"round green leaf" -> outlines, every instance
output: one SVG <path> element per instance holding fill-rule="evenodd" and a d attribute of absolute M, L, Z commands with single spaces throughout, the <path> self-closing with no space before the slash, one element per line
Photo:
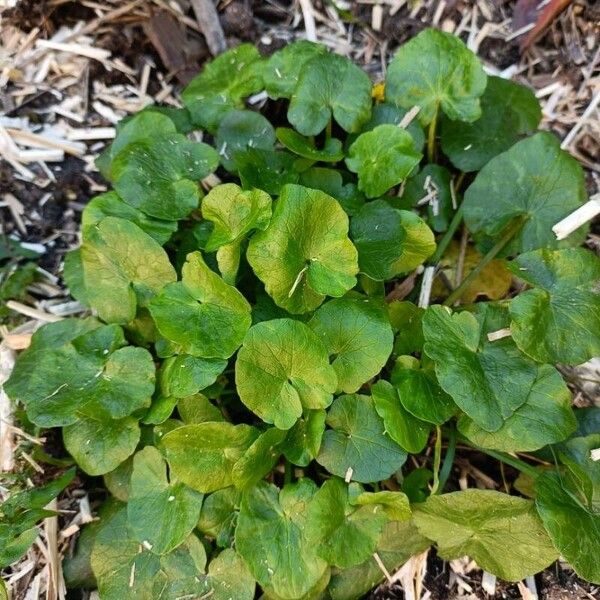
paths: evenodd
<path fill-rule="evenodd" d="M 405 521 L 410 519 L 412 514 L 410 508 L 410 504 L 407 495 L 402 492 L 386 491 L 376 492 L 365 492 L 361 491 L 357 496 L 352 499 L 352 504 L 360 506 L 377 506 L 381 509 L 388 519 L 398 521 Z M 351 486 L 358 486 L 358 484 L 351 484 Z"/>
<path fill-rule="evenodd" d="M 213 384 L 226 367 L 228 361 L 221 359 L 209 359 L 199 358 L 187 355 L 180 355 L 165 359 L 158 373 L 161 391 L 163 395 L 169 397 L 182 398 L 191 396 Z"/>
<path fill-rule="evenodd" d="M 356 392 L 361 385 L 379 373 L 391 354 L 393 342 L 393 333 L 385 309 L 381 304 L 366 298 L 341 298 L 326 303 L 316 311 L 309 325 L 326 347 L 338 380 L 337 391 L 348 393 Z"/>
<path fill-rule="evenodd" d="M 485 90 L 487 77 L 479 60 L 465 45 L 460 39 L 450 34 L 434 29 L 427 29 L 400 47 L 390 64 L 387 71 L 385 92 L 387 101 L 391 101 L 407 109 L 417 106 L 421 107 L 418 117 L 422 124 L 427 125 L 436 117 L 440 109 L 451 119 L 470 122 L 477 120 L 481 114 L 479 99 Z"/>
<path fill-rule="evenodd" d="M 233 549 L 228 548 L 222 551 L 219 555 L 212 559 L 209 565 L 205 597 L 214 600 L 253 600 L 255 596 L 255 581 L 246 564 Z"/>
<path fill-rule="evenodd" d="M 184 218 L 198 206 L 199 198 L 198 182 L 216 169 L 218 165 L 218 154 L 212 147 L 204 143 L 190 141 L 183 134 L 173 134 L 150 140 L 136 142 L 125 147 L 112 161 L 111 176 L 115 189 L 124 201 L 143 212 L 158 219 L 175 220 Z"/>
<path fill-rule="evenodd" d="M 65 447 L 70 454 L 74 457 L 78 465 L 87 473 L 94 476 L 105 474 L 115 469 L 130 456 L 134 453 L 140 438 L 140 429 L 137 419 L 126 417 L 122 419 L 105 421 L 97 420 L 91 417 L 79 419 L 79 420 L 63 429 L 63 436 Z"/>
<path fill-rule="evenodd" d="M 206 554 L 203 546 L 199 539 L 192 535 L 174 551 L 164 556 L 158 556 L 139 543 L 132 534 L 127 522 L 127 510 L 124 506 L 121 510 L 110 516 L 100 526 L 91 554 L 91 565 L 97 581 L 99 594 L 102 600 L 138 600 L 142 599 L 163 600 L 176 600 L 186 595 L 199 596 L 205 591 L 206 579 L 203 573 L 206 562 Z"/>
<path fill-rule="evenodd" d="M 537 450 L 549 444 L 554 444 L 567 438 L 576 429 L 576 422 L 571 406 L 571 394 L 558 371 L 550 365 L 539 365 L 536 379 L 533 383 L 525 403 L 506 419 L 500 429 L 494 432 L 485 431 L 467 416 L 462 416 L 458 422 L 458 430 L 478 446 L 509 452 Z"/>
<path fill-rule="evenodd" d="M 277 305 L 292 313 L 304 313 L 316 309 L 327 296 L 340 297 L 355 285 L 358 268 L 356 250 L 348 237 L 348 217 L 336 200 L 322 192 L 296 185 L 286 185 L 276 203 L 272 219 L 267 229 L 254 235 L 250 242 L 247 253 L 249 263 Z"/>
<path fill-rule="evenodd" d="M 485 89 L 487 77 L 479 60 L 465 45 L 460 39 L 448 33 L 434 29 L 426 29 L 399 48 L 388 68 L 385 86 L 385 96 L 387 100 L 409 109 L 415 106 L 420 106 L 419 121 L 424 125 L 431 123 L 441 109 L 450 119 L 471 122 L 477 120 L 481 115 L 479 99 Z"/>
<path fill-rule="evenodd" d="M 236 487 L 243 490 L 253 486 L 272 470 L 282 453 L 281 445 L 288 432 L 273 427 L 266 430 L 256 439 L 241 458 L 237 461 L 233 467 L 232 475 L 234 484 Z"/>
<path fill-rule="evenodd" d="M 343 568 L 359 564 L 370 557 L 375 550 L 387 517 L 373 505 L 354 506 L 350 503 L 347 484 L 338 479 L 330 479 L 324 483 L 314 496 L 308 511 L 308 516 L 314 536 L 311 541 L 317 549 L 318 555 L 332 565 Z"/>
<path fill-rule="evenodd" d="M 296 465 L 306 467 L 318 455 L 321 444 L 323 434 L 325 430 L 326 410 L 309 410 L 305 412 L 304 417 L 298 420 L 294 426 L 289 430 L 286 438 L 281 446 L 286 459 Z"/>
<path fill-rule="evenodd" d="M 384 124 L 376 127 L 371 131 L 360 134 L 350 147 L 346 164 L 349 170 L 358 174 L 358 187 L 370 198 L 378 197 L 384 195 L 388 190 L 406 179 L 421 160 L 422 154 L 415 149 L 412 136 L 405 130 L 390 124 Z"/>
<path fill-rule="evenodd" d="M 545 473 L 537 478 L 535 486 L 537 510 L 547 531 L 556 547 L 574 569 L 578 575 L 584 579 L 593 583 L 600 583 L 600 566 L 597 559 L 597 551 L 600 546 L 600 514 L 596 511 L 586 507 L 574 496 L 573 492 L 564 487 L 560 474 L 556 473 Z"/>
<path fill-rule="evenodd" d="M 258 188 L 272 195 L 279 195 L 285 184 L 298 183 L 301 169 L 298 164 L 299 159 L 286 152 L 254 148 L 250 148 L 245 151 L 237 153 L 235 161 L 243 189 Z"/>
<path fill-rule="evenodd" d="M 236 171 L 235 154 L 250 148 L 257 148 L 269 150 L 274 149 L 275 139 L 275 130 L 269 121 L 262 114 L 249 110 L 229 110 L 221 120 L 215 138 L 215 146 L 219 154 L 221 163 L 228 171 Z"/>
<path fill-rule="evenodd" d="M 150 445 L 134 455 L 127 510 L 128 522 L 134 537 L 155 554 L 167 554 L 182 544 L 193 530 L 197 523 L 202 505 L 203 495 L 181 483 L 168 480 L 167 466 L 158 450 Z"/>
<path fill-rule="evenodd" d="M 521 406 L 527 402 L 538 373 L 537 365 L 521 353 L 509 337 L 491 342 L 475 316 L 467 312 L 451 314 L 444 306 L 429 307 L 423 318 L 423 330 L 425 338 L 424 352 L 435 362 L 435 371 L 440 385 L 454 400 L 457 405 L 480 427 L 489 432 L 498 431 L 509 417 Z"/>
<path fill-rule="evenodd" d="M 251 44 L 242 44 L 225 52 L 205 64 L 204 68 L 200 74 L 196 76 L 182 92 L 182 98 L 192 117 L 193 122 L 214 132 L 217 128 L 223 116 L 232 108 L 243 108 L 243 99 L 252 94 L 261 91 L 263 84 L 261 75 L 264 64 L 256 47 Z"/>
<path fill-rule="evenodd" d="M 386 102 L 374 104 L 372 110 L 371 119 L 362 127 L 361 133 L 371 131 L 376 127 L 383 124 L 390 124 L 398 126 L 406 115 L 408 111 L 392 103 Z M 410 124 L 405 128 L 412 137 L 414 142 L 414 149 L 421 151 L 425 144 L 425 135 L 423 129 L 417 120 L 412 120 Z"/>
<path fill-rule="evenodd" d="M 505 254 L 514 254 L 542 248 L 554 248 L 558 245 L 552 226 L 576 209 L 587 200 L 585 189 L 583 170 L 577 161 L 560 148 L 560 143 L 552 133 L 540 132 L 531 137 L 516 143 L 507 151 L 491 159 L 478 174 L 474 181 L 466 190 L 463 203 L 465 222 L 471 233 L 481 236 L 488 236 L 495 241 L 517 217 L 525 218 L 523 226 L 504 250 Z M 574 234 L 563 244 L 576 245 L 582 239 L 582 235 Z"/>
<path fill-rule="evenodd" d="M 210 402 L 208 398 L 202 394 L 195 394 L 179 399 L 177 405 L 177 409 L 182 420 L 187 424 L 191 424 L 209 422 L 219 422 L 225 420 L 220 410 Z"/>
<path fill-rule="evenodd" d="M 500 77 L 488 77 L 486 89 L 481 99 L 481 116 L 475 123 L 467 123 L 443 119 L 441 133 L 442 149 L 456 168 L 464 172 L 478 171 L 495 156 L 507 150 L 522 137 L 532 133 L 536 130 L 541 118 L 541 107 L 533 92 L 527 87 Z"/>
<path fill-rule="evenodd" d="M 378 281 L 390 279 L 400 274 L 414 269 L 423 263 L 435 250 L 435 239 L 433 233 L 423 220 L 412 212 L 394 209 L 385 200 L 376 200 L 366 204 L 351 220 L 351 237 L 358 251 L 358 259 L 361 272 Z"/>
<path fill-rule="evenodd" d="M 407 457 L 407 453 L 385 433 L 384 423 L 377 413 L 372 399 L 368 396 L 355 394 L 341 396 L 335 400 L 328 412 L 327 423 L 331 428 L 325 432 L 317 461 L 331 473 L 340 477 L 364 483 L 368 483 L 387 479 L 403 465 Z"/>
<path fill-rule="evenodd" d="M 310 505 L 316 491 L 316 486 L 311 480 L 303 479 L 294 484 L 288 484 L 281 490 L 263 481 L 243 495 L 235 536 L 236 548 L 248 566 L 252 574 L 261 586 L 271 588 L 276 595 L 288 600 L 299 598 L 317 584 L 327 569 L 327 562 L 317 555 L 317 549 L 311 541 L 314 524 L 308 517 Z"/>
<path fill-rule="evenodd" d="M 241 497 L 241 492 L 233 487 L 228 487 L 214 492 L 205 497 L 198 523 L 198 529 L 204 534 L 214 538 L 218 546 L 222 548 L 232 546 Z"/>
<path fill-rule="evenodd" d="M 285 98 L 290 98 L 297 88 L 299 75 L 305 63 L 314 57 L 326 54 L 327 50 L 324 45 L 304 40 L 299 40 L 286 45 L 271 56 L 265 65 L 263 72 L 265 88 L 270 97 L 274 99 Z"/>
<path fill-rule="evenodd" d="M 149 216 L 125 202 L 114 192 L 107 192 L 92 199 L 82 212 L 82 230 L 97 223 L 107 216 L 121 218 L 132 222 L 163 246 L 177 229 L 177 222 L 158 219 Z"/>
<path fill-rule="evenodd" d="M 276 130 L 276 136 L 283 146 L 293 153 L 316 162 L 337 162 L 343 159 L 344 155 L 341 141 L 334 138 L 330 138 L 326 140 L 322 149 L 317 149 L 313 141 L 301 135 L 290 128 L 278 127 Z"/>
<path fill-rule="evenodd" d="M 200 252 L 188 254 L 186 262 L 182 269 L 182 281 L 165 286 L 159 294 L 150 301 L 149 309 L 159 331 L 165 338 L 177 346 L 180 352 L 203 358 L 228 358 L 237 350 L 251 324 L 250 305 L 237 289 L 227 284 L 207 266 Z"/>
<path fill-rule="evenodd" d="M 298 78 L 298 83 L 292 96 L 288 111 L 288 120 L 300 134 L 307 136 L 316 135 L 323 131 L 332 118 L 347 132 L 357 132 L 370 117 L 371 109 L 371 83 L 367 74 L 349 59 L 336 54 L 329 53 L 311 58 L 303 65 Z"/>
<path fill-rule="evenodd" d="M 301 415 L 304 409 L 325 409 L 331 402 L 337 383 L 335 371 L 329 363 L 326 349 L 314 332 L 303 323 L 289 319 L 275 319 L 254 325 L 249 331 L 237 356 L 236 369 L 236 384 L 238 393 L 243 403 L 265 421 L 281 429 L 290 429 Z"/>
<path fill-rule="evenodd" d="M 39 330 L 33 335 L 30 347 L 21 354 L 9 379 L 5 385 L 5 390 L 12 400 L 22 402 L 31 421 L 42 427 L 70 426 L 84 416 L 96 419 L 121 419 L 142 408 L 148 407 L 154 389 L 155 367 L 150 353 L 143 348 L 123 347 L 125 342 L 121 328 L 115 325 L 102 326 L 92 318 L 78 321 L 70 320 L 49 324 Z"/>
<path fill-rule="evenodd" d="M 341 171 L 329 168 L 317 167 L 312 167 L 301 174 L 301 183 L 305 186 L 323 191 L 337 200 L 348 215 L 353 215 L 364 205 L 365 201 L 364 195 L 359 191 L 356 184 L 352 182 L 345 183 Z"/>
<path fill-rule="evenodd" d="M 162 437 L 161 446 L 174 476 L 190 487 L 200 492 L 207 493 L 233 485 L 232 469 L 237 460 L 242 457 L 258 436 L 258 431 L 253 427 L 243 424 L 235 426 L 227 422 L 205 422 L 205 423 L 185 425 L 172 430 Z"/>
<path fill-rule="evenodd" d="M 387 435 L 405 450 L 410 453 L 418 453 L 422 451 L 427 443 L 431 426 L 413 415 L 406 410 L 401 402 L 396 389 L 387 381 L 379 380 L 371 389 L 374 404 L 377 412 L 383 420 Z"/>
<path fill-rule="evenodd" d="M 240 239 L 253 229 L 264 230 L 269 223 L 271 216 L 271 199 L 268 194 L 258 189 L 243 192 L 238 185 L 231 183 L 226 183 L 213 188 L 202 201 L 202 216 L 215 225 L 206 244 L 205 251 L 210 252 L 216 250 L 223 245 L 230 244 Z"/>
<path fill-rule="evenodd" d="M 436 542 L 439 554 L 443 558 L 449 560 L 467 555 L 474 559 L 480 567 L 507 581 L 519 581 L 544 569 L 557 558 L 558 553 L 554 548 L 536 513 L 533 502 L 491 490 L 468 489 L 463 491 L 431 496 L 424 503 L 415 505 L 413 510 L 414 520 L 421 534 Z"/>
<path fill-rule="evenodd" d="M 600 260 L 591 252 L 582 248 L 552 251 L 545 249 L 527 253 L 516 258 L 509 266 L 514 275 L 532 285 L 533 289 L 523 292 L 514 298 L 509 305 L 512 337 L 521 350 L 537 361 L 555 363 L 580 364 L 600 354 L 600 297 L 597 286 L 600 279 Z"/>
<path fill-rule="evenodd" d="M 83 244 L 80 249 L 87 302 L 95 309 L 102 320 L 109 322 L 125 323 L 135 319 L 137 305 L 145 306 L 151 297 L 160 291 L 164 285 L 176 280 L 176 273 L 165 252 L 158 243 L 136 225 L 128 220 L 114 217 L 106 217 L 83 231 Z"/>

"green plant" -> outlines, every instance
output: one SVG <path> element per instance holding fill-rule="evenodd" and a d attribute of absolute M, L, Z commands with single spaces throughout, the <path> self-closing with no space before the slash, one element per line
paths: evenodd
<path fill-rule="evenodd" d="M 82 536 L 76 556 L 66 565 L 71 581 L 97 583 L 102 599 L 207 597 L 252 600 L 258 583 L 265 599 L 359 598 L 383 577 L 374 554 L 391 570 L 435 541 L 443 558 L 471 555 L 483 568 L 513 582 L 545 568 L 562 553 L 582 577 L 599 583 L 600 466 L 589 453 L 600 445 L 599 409 L 572 410 L 570 393 L 554 363 L 578 364 L 600 353 L 600 261 L 581 245 L 586 227 L 557 243 L 551 227 L 586 201 L 583 172 L 549 132 L 536 132 L 541 113 L 533 93 L 518 84 L 486 76 L 477 58 L 455 37 L 428 29 L 399 49 L 388 70 L 384 103 L 373 102 L 370 78 L 350 61 L 308 41 L 290 44 L 266 60 L 245 44 L 213 60 L 183 93 L 184 109 L 150 107 L 119 125 L 117 138 L 97 162 L 116 190 L 93 199 L 83 214 L 83 244 L 65 261 L 65 278 L 74 296 L 90 308 L 94 316 L 50 324 L 37 331 L 5 388 L 39 427 L 62 427 L 65 446 L 86 474 L 102 476 L 113 497 L 101 511 L 101 522 Z M 478 488 L 445 493 L 455 453 L 466 446 L 516 468 L 535 487 L 534 500 Z M 246 108 L 246 98 L 265 90 L 269 99 L 262 114 Z M 462 224 L 470 242 L 463 260 L 453 240 Z M 431 297 L 444 303 L 428 306 L 428 282 L 437 266 L 443 271 Z M 420 454 L 429 444 L 434 451 L 419 458 L 424 468 L 414 469 L 407 454 Z"/>

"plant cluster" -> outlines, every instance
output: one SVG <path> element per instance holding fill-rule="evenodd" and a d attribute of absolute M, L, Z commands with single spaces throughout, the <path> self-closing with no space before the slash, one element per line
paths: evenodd
<path fill-rule="evenodd" d="M 92 200 L 83 213 L 82 246 L 67 256 L 64 275 L 74 297 L 90 308 L 92 316 L 60 321 L 38 329 L 5 388 L 37 427 L 61 427 L 65 446 L 85 474 L 103 477 L 110 496 L 100 510 L 100 520 L 85 529 L 65 570 L 71 585 L 97 586 L 102 600 L 198 598 L 252 600 L 259 585 L 264 600 L 356 599 L 384 577 L 377 560 L 390 570 L 434 543 L 444 559 L 470 555 L 483 568 L 511 582 L 536 573 L 563 555 L 581 577 L 600 583 L 600 464 L 592 451 L 600 446 L 600 410 L 571 408 L 571 394 L 555 364 L 579 364 L 600 353 L 600 260 L 582 245 L 585 226 L 558 243 L 551 227 L 586 201 L 583 170 L 550 133 L 537 130 L 542 113 L 535 97 L 526 87 L 485 73 L 476 56 L 456 37 L 429 29 L 399 48 L 386 73 L 384 98 L 374 96 L 369 76 L 349 60 L 307 41 L 292 43 L 265 60 L 252 45 L 242 45 L 216 58 L 183 90 L 184 109 L 149 107 L 120 124 L 117 137 L 97 163 L 115 189 Z M 445 493 L 457 445 L 486 453 L 521 472 L 514 485 L 520 496 L 475 488 Z M 262 113 L 251 107 L 266 97 Z"/>

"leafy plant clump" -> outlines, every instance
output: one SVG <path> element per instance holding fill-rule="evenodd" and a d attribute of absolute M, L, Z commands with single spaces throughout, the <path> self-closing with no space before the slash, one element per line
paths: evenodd
<path fill-rule="evenodd" d="M 259 589 L 264 600 L 356 599 L 384 578 L 379 561 L 390 571 L 434 543 L 446 560 L 468 555 L 498 577 L 514 582 L 545 568 L 562 554 L 582 578 L 600 584 L 600 462 L 594 461 L 600 442 L 600 409 L 572 409 L 570 392 L 555 364 L 579 364 L 600 353 L 600 260 L 582 244 L 585 226 L 558 243 L 551 227 L 586 201 L 583 170 L 550 133 L 537 130 L 541 113 L 535 96 L 521 85 L 485 74 L 478 59 L 455 36 L 428 29 L 400 48 L 388 67 L 384 100 L 373 99 L 370 77 L 349 60 L 308 41 L 292 43 L 265 60 L 252 45 L 239 45 L 208 64 L 183 92 L 184 109 L 149 107 L 120 125 L 116 139 L 97 162 L 115 189 L 92 200 L 83 213 L 82 247 L 67 256 L 64 275 L 74 297 L 90 308 L 90 316 L 44 325 L 21 356 L 5 389 L 37 427 L 62 427 L 65 447 L 86 474 L 103 477 L 108 493 L 98 521 L 85 529 L 65 570 L 71 586 L 98 587 L 102 600 L 199 598 L 252 600 Z M 509 466 L 504 484 L 515 493 L 476 489 L 447 492 L 458 441 L 461 452 L 483 452 Z M 253 109 L 257 93 L 267 98 L 263 112 Z"/>

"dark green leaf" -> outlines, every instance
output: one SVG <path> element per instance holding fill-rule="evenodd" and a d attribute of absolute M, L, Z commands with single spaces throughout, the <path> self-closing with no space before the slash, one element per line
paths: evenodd
<path fill-rule="evenodd" d="M 276 131 L 277 138 L 284 147 L 293 153 L 316 162 L 338 162 L 343 159 L 344 155 L 342 148 L 342 144 L 340 140 L 332 138 L 326 140 L 322 149 L 317 149 L 314 144 L 314 141 L 299 134 L 291 128 L 278 127 Z"/>

